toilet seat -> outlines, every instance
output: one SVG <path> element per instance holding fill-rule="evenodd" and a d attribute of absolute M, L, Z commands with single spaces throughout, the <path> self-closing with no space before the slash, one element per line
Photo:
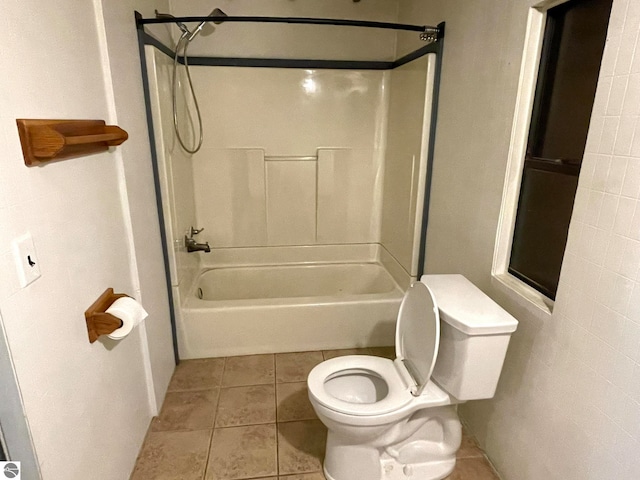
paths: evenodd
<path fill-rule="evenodd" d="M 332 411 L 351 416 L 380 416 L 399 410 L 420 395 L 429 382 L 438 352 L 440 331 L 439 312 L 432 293 L 425 284 L 417 282 L 409 287 L 401 303 L 396 324 L 396 354 L 398 358 L 394 361 L 378 357 L 362 355 L 339 357 L 328 360 L 314 367 L 308 378 L 308 387 L 309 393 L 317 403 Z M 376 401 L 344 400 L 329 392 L 326 384 L 337 378 L 358 374 L 362 377 L 376 377 L 384 382 L 388 391 L 385 397 Z M 376 382 L 363 380 L 363 388 L 370 387 Z"/>
<path fill-rule="evenodd" d="M 424 283 L 414 282 L 407 291 L 400 306 L 396 326 L 396 356 L 408 372 L 412 380 L 411 393 L 415 396 L 419 396 L 430 380 L 435 364 L 439 348 L 440 332 L 440 321 L 439 312 L 434 295 Z"/>
<path fill-rule="evenodd" d="M 308 380 L 309 392 L 318 403 L 331 410 L 348 415 L 361 416 L 377 416 L 395 411 L 411 402 L 413 398 L 408 387 L 402 379 L 393 361 L 385 358 L 362 355 L 354 355 L 330 359 L 316 366 L 309 375 Z M 341 375 L 357 374 L 358 373 L 376 376 L 384 381 L 388 389 L 387 395 L 381 400 L 371 403 L 358 403 L 341 400 L 330 394 L 325 387 L 325 383 Z"/>

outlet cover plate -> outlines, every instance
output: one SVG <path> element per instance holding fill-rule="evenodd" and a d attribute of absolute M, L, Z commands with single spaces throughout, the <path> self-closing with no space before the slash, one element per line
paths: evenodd
<path fill-rule="evenodd" d="M 27 233 L 13 240 L 13 251 L 19 282 L 22 289 L 41 277 L 39 261 L 36 254 L 33 239 L 30 233 Z"/>

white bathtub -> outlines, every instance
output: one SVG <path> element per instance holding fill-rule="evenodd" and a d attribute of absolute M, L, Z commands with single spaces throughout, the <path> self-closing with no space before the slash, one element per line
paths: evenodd
<path fill-rule="evenodd" d="M 229 265 L 205 267 L 195 281 L 183 306 L 178 323 L 181 358 L 194 358 L 280 352 L 392 345 L 394 340 L 395 321 L 403 291 L 399 283 L 379 259 L 368 257 L 337 263 L 319 261 L 302 263 L 282 263 L 278 265 Z"/>
<path fill-rule="evenodd" d="M 259 301 L 271 299 L 302 299 L 303 302 L 316 301 L 323 298 L 333 300 L 337 297 L 344 298 L 357 296 L 387 294 L 396 291 L 397 286 L 389 274 L 381 265 L 373 263 L 354 263 L 350 264 L 312 264 L 273 266 L 260 266 L 229 268 L 215 268 L 201 273 L 196 288 L 197 296 L 204 300 L 217 302 L 243 300 Z"/>

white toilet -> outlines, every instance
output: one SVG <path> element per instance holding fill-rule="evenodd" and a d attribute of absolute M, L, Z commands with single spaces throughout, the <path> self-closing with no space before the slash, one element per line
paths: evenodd
<path fill-rule="evenodd" d="M 396 360 L 360 355 L 333 358 L 316 366 L 309 374 L 308 387 L 310 400 L 318 416 L 328 429 L 324 471 L 327 480 L 392 480 L 401 479 L 432 480 L 443 479 L 454 470 L 457 451 L 461 442 L 461 427 L 454 405 L 465 401 L 490 398 L 494 395 L 511 335 L 517 329 L 517 321 L 464 277 L 460 275 L 426 275 L 408 289 L 401 304 L 396 325 Z"/>

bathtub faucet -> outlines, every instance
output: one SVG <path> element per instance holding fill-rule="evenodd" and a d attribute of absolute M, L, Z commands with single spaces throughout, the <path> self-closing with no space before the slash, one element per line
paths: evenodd
<path fill-rule="evenodd" d="M 204 230 L 205 228 L 197 229 L 190 227 L 189 235 L 185 235 L 185 246 L 188 252 L 193 252 L 202 251 L 206 253 L 210 253 L 210 247 L 208 242 L 202 243 L 198 243 L 193 237 Z"/>

